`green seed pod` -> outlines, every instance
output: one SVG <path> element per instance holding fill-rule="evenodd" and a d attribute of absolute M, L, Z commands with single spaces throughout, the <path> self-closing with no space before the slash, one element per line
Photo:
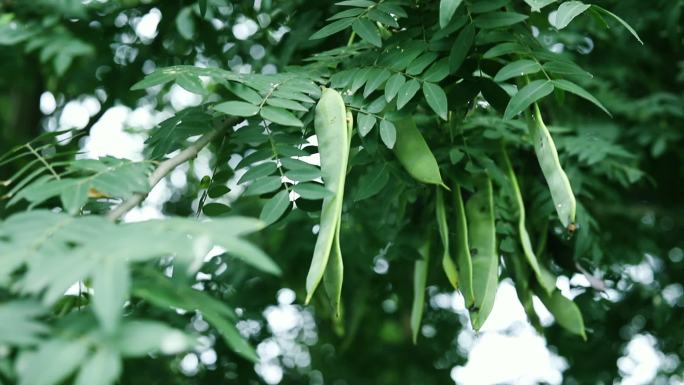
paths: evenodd
<path fill-rule="evenodd" d="M 499 258 L 497 254 L 495 224 L 493 206 L 493 194 L 491 180 L 485 175 L 476 178 L 476 192 L 468 201 L 465 206 L 468 223 L 468 236 L 473 268 L 473 290 L 474 298 L 473 305 L 470 309 L 471 321 L 474 329 L 478 330 L 484 323 L 492 309 L 498 285 L 498 262 Z"/>
<path fill-rule="evenodd" d="M 444 200 L 442 188 L 438 186 L 436 188 L 436 200 L 435 204 L 436 212 L 436 216 L 439 232 L 443 247 L 443 251 L 442 266 L 449 282 L 454 288 L 458 288 L 458 273 L 455 265 L 451 257 L 449 247 L 449 235 L 448 224 L 444 204 Z"/>
<path fill-rule="evenodd" d="M 574 232 L 576 209 L 576 201 L 566 174 L 560 164 L 556 148 L 553 139 L 543 121 L 538 105 L 535 102 L 533 108 L 534 113 L 533 117 L 529 119 L 528 123 L 537 158 L 548 186 L 557 212 L 561 222 L 566 229 Z"/>
<path fill-rule="evenodd" d="M 502 156 L 507 174 L 509 179 L 513 196 L 517 207 L 518 215 L 518 232 L 523 252 L 527 261 L 535 275 L 537 280 L 545 291 L 549 294 L 556 288 L 555 284 L 556 280 L 554 276 L 550 274 L 542 274 L 541 268 L 533 250 L 529 235 L 526 229 L 525 220 L 525 209 L 523 199 L 521 194 L 516 176 L 504 145 L 502 145 Z"/>
<path fill-rule="evenodd" d="M 443 182 L 436 159 L 427 144 L 424 138 L 416 126 L 414 119 L 410 116 L 396 122 L 397 136 L 394 151 L 399 161 L 409 174 L 415 179 L 424 183 L 440 185 L 447 189 Z"/>
<path fill-rule="evenodd" d="M 339 239 L 339 227 L 348 159 L 350 138 L 345 105 L 341 95 L 333 89 L 325 88 L 315 108 L 314 126 L 317 137 L 320 156 L 321 172 L 325 187 L 333 193 L 324 199 L 321 211 L 320 226 L 312 260 L 306 281 L 306 288 L 307 292 L 306 303 L 309 303 L 326 270 L 335 238 Z M 341 267 L 341 252 L 338 261 Z M 341 270 L 335 274 L 341 276 Z M 339 243 L 335 249 L 339 250 Z"/>
<path fill-rule="evenodd" d="M 554 317 L 557 323 L 566 330 L 571 333 L 579 336 L 586 340 L 586 334 L 582 315 L 576 304 L 571 300 L 563 296 L 559 290 L 555 290 L 551 295 L 547 294 L 539 290 L 536 293 L 544 305 Z"/>
<path fill-rule="evenodd" d="M 333 311 L 335 319 L 339 320 L 341 317 L 341 296 L 343 281 L 343 273 L 344 269 L 340 243 L 340 236 L 341 214 L 337 224 L 330 257 L 323 277 L 324 287 L 330 301 Z M 352 127 L 353 129 L 353 117 L 350 111 L 346 111 L 346 118 L 348 143 L 347 146 L 350 146 Z M 338 321 L 336 329 L 339 333 L 343 333 L 343 326 Z"/>
<path fill-rule="evenodd" d="M 425 299 L 425 294 L 428 271 L 429 263 L 430 244 L 428 240 L 419 248 L 419 252 L 422 257 L 421 259 L 415 261 L 413 283 L 413 289 L 414 293 L 411 312 L 410 321 L 413 343 L 417 343 L 417 338 L 421 323 L 424 309 Z"/>
<path fill-rule="evenodd" d="M 468 241 L 468 230 L 464 204 L 462 198 L 460 186 L 457 184 L 454 190 L 454 195 L 456 214 L 456 262 L 458 267 L 459 281 L 459 288 L 464 297 L 466 307 L 472 307 L 474 302 L 473 285 L 473 270 L 472 261 Z"/>

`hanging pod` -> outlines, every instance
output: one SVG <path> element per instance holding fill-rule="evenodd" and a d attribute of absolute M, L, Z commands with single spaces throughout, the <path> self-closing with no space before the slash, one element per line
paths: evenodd
<path fill-rule="evenodd" d="M 339 244 L 339 230 L 346 172 L 349 154 L 349 145 L 350 141 L 349 126 L 344 102 L 340 94 L 332 89 L 324 88 L 315 109 L 314 126 L 318 141 L 322 176 L 326 189 L 330 190 L 332 194 L 324 198 L 321 211 L 319 232 L 306 282 L 306 303 L 309 303 L 318 285 L 326 272 L 332 251 L 335 265 L 330 267 L 329 277 L 333 281 L 328 286 L 339 292 L 342 280 L 342 259 Z M 338 299 L 335 312 L 339 315 L 339 298 L 337 292 L 332 296 Z"/>
<path fill-rule="evenodd" d="M 579 336 L 586 341 L 586 334 L 582 315 L 576 304 L 571 300 L 562 295 L 559 290 L 554 290 L 550 295 L 541 290 L 537 290 L 536 293 L 544 305 L 554 317 L 556 322 L 564 329 L 571 333 Z"/>
<path fill-rule="evenodd" d="M 451 257 L 449 247 L 449 233 L 445 207 L 443 194 L 441 186 L 436 186 L 436 200 L 435 204 L 436 212 L 436 216 L 440 237 L 442 241 L 443 249 L 442 266 L 449 282 L 455 289 L 458 288 L 458 271 Z"/>
<path fill-rule="evenodd" d="M 502 148 L 501 150 L 505 168 L 510 183 L 511 191 L 517 208 L 518 220 L 518 233 L 520 242 L 522 247 L 523 253 L 537 280 L 543 289 L 549 294 L 557 287 L 555 285 L 556 279 L 551 273 L 544 274 L 534 253 L 529 235 L 526 228 L 525 221 L 525 210 L 524 203 L 517 179 L 511 163 L 507 153 L 505 145 L 502 142 Z"/>
<path fill-rule="evenodd" d="M 423 316 L 425 300 L 425 294 L 429 263 L 429 259 L 430 245 L 429 240 L 426 240 L 419 250 L 419 254 L 421 255 L 421 259 L 416 260 L 414 264 L 413 289 L 414 293 L 411 311 L 410 322 L 413 343 L 417 343 L 417 338 Z"/>
<path fill-rule="evenodd" d="M 394 151 L 399 161 L 407 172 L 415 179 L 423 183 L 439 185 L 449 190 L 444 184 L 439 169 L 438 164 L 434 156 L 421 133 L 416 126 L 413 117 L 407 116 L 395 122 L 397 132 L 397 136 Z"/>
<path fill-rule="evenodd" d="M 468 228 L 468 239 L 472 261 L 473 273 L 473 292 L 474 296 L 473 305 L 469 308 L 472 325 L 476 331 L 482 326 L 492 309 L 498 285 L 498 260 L 493 203 L 493 190 L 490 178 L 485 175 L 481 175 L 476 178 L 475 184 L 476 192 L 468 201 L 465 206 Z"/>
<path fill-rule="evenodd" d="M 456 216 L 456 263 L 458 268 L 459 282 L 459 288 L 464 298 L 466 307 L 470 308 L 474 304 L 473 281 L 473 270 L 472 261 L 468 241 L 468 230 L 465 209 L 461 193 L 460 185 L 456 185 L 454 192 L 454 196 Z"/>
<path fill-rule="evenodd" d="M 326 268 L 323 279 L 325 291 L 331 303 L 335 318 L 339 320 L 341 316 L 341 296 L 343 280 L 343 262 L 340 243 L 341 209 L 339 214 L 332 246 L 331 255 Z M 347 136 L 348 140 L 347 147 L 350 147 L 351 137 L 351 133 L 353 126 L 353 117 L 350 111 L 346 111 Z M 343 330 L 342 325 L 337 325 L 337 330 Z"/>
<path fill-rule="evenodd" d="M 542 332 L 542 326 L 533 304 L 533 294 L 530 285 L 530 274 L 529 270 L 523 261 L 515 255 L 510 255 L 506 257 L 507 269 L 514 282 L 517 296 L 523 307 L 529 321 L 536 330 L 541 334 Z"/>
<path fill-rule="evenodd" d="M 574 196 L 567 176 L 560 164 L 556 148 L 553 139 L 543 121 L 538 105 L 534 102 L 533 107 L 533 116 L 528 119 L 528 124 L 538 162 L 548 185 L 553 202 L 560 220 L 564 227 L 572 232 L 575 227 L 576 201 Z"/>

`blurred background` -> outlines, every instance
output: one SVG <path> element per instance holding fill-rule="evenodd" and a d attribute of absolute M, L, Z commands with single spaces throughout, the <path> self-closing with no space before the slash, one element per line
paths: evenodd
<path fill-rule="evenodd" d="M 572 154 L 579 170 L 611 161 L 637 183 L 598 184 L 599 195 L 614 197 L 595 214 L 600 218 L 597 228 L 605 246 L 590 266 L 608 288 L 597 293 L 583 274 L 560 278 L 557 285 L 582 308 L 589 337 L 586 342 L 562 332 L 541 304 L 535 304 L 544 326 L 551 326 L 543 338 L 529 324 L 508 278 L 500 285 L 492 315 L 478 334 L 470 328 L 461 297 L 443 287 L 429 287 L 429 306 L 417 347 L 407 338 L 410 263 L 403 263 L 379 235 L 371 243 L 348 245 L 346 253 L 372 255 L 362 264 L 348 266 L 351 278 L 346 281 L 347 325 L 345 337 L 338 337 L 328 319 L 301 304 L 304 277 L 313 239 L 292 235 L 312 227 L 310 218 L 300 212 L 260 235 L 265 249 L 286 269 L 282 280 L 254 278 L 246 270 L 230 269 L 216 282 L 207 282 L 205 289 L 218 292 L 238 307 L 240 331 L 254 343 L 263 362 L 254 366 L 232 355 L 225 346 L 210 340 L 188 355 L 157 361 L 158 367 L 137 367 L 135 362 L 128 363 L 121 383 L 177 384 L 447 384 L 684 384 L 684 185 L 684 140 L 684 0 L 606 0 L 594 2 L 620 15 L 636 29 L 645 44 L 639 46 L 625 30 L 607 30 L 588 19 L 564 34 L 537 33 L 554 50 L 571 52 L 577 62 L 592 73 L 596 95 L 614 114 L 613 120 L 592 121 L 581 129 L 597 138 L 596 147 Z M 179 64 L 225 68 L 240 73 L 274 73 L 319 51 L 337 46 L 340 42 L 307 40 L 330 13 L 331 1 L 210 0 L 206 17 L 201 17 L 196 1 L 83 0 L 0 0 L 0 154 L 45 132 L 78 129 L 58 136 L 59 145 L 80 152 L 78 156 L 89 158 L 107 155 L 141 160 L 147 131 L 179 110 L 202 103 L 202 98 L 176 85 L 167 90 L 130 91 L 129 87 L 156 68 Z M 211 173 L 212 152 L 206 151 L 188 165 L 181 166 L 154 189 L 144 206 L 129 213 L 126 220 L 190 214 L 198 205 L 201 178 Z M 187 318 L 185 327 L 206 331 L 207 323 L 197 316 Z M 13 174 L 15 165 L 0 167 L 0 180 Z M 577 125 L 570 109 L 559 119 Z M 205 274 L 212 274 L 224 265 L 210 263 Z M 572 143 L 559 142 L 560 152 L 573 150 Z M 355 231 L 372 231 L 360 225 Z"/>

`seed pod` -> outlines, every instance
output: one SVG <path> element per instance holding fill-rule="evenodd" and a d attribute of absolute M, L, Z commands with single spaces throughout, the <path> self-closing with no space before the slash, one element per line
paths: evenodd
<path fill-rule="evenodd" d="M 325 88 L 316 106 L 315 113 L 314 126 L 318 141 L 322 177 L 326 188 L 334 193 L 324 198 L 322 206 L 319 231 L 310 268 L 306 280 L 307 297 L 305 303 L 309 303 L 325 272 L 333 244 L 338 232 L 341 213 L 346 172 L 349 153 L 349 132 L 344 101 L 339 93 L 332 89 Z"/>
<path fill-rule="evenodd" d="M 341 215 L 339 215 L 337 224 L 330 257 L 323 278 L 325 291 L 330 300 L 333 311 L 334 317 L 339 320 L 341 316 L 341 296 L 343 280 L 343 273 L 344 269 L 340 243 L 340 235 Z M 352 127 L 353 129 L 353 117 L 350 111 L 346 111 L 347 136 L 348 140 L 347 147 L 350 146 Z M 343 332 L 343 325 L 338 323 L 336 328 L 340 334 Z"/>
<path fill-rule="evenodd" d="M 576 212 L 576 201 L 566 174 L 560 164 L 556 148 L 553 139 L 543 121 L 538 105 L 534 103 L 533 108 L 534 116 L 528 120 L 528 124 L 533 142 L 537 158 L 550 191 L 553 202 L 561 222 L 566 229 L 574 229 L 574 225 Z"/>
<path fill-rule="evenodd" d="M 556 280 L 552 274 L 542 274 L 538 260 L 534 253 L 528 232 L 527 233 L 525 222 L 525 209 L 523 199 L 521 194 L 516 176 L 506 150 L 505 145 L 502 145 L 502 156 L 510 184 L 512 194 L 514 198 L 518 213 L 518 233 L 525 258 L 533 271 L 537 280 L 544 290 L 549 294 L 556 288 L 555 284 Z"/>
<path fill-rule="evenodd" d="M 458 273 L 455 265 L 451 257 L 449 247 L 449 236 L 448 225 L 445 210 L 443 193 L 441 187 L 437 186 L 436 189 L 436 199 L 435 203 L 436 211 L 436 216 L 440 237 L 442 241 L 443 249 L 442 267 L 450 283 L 454 288 L 458 288 Z"/>
<path fill-rule="evenodd" d="M 537 331 L 542 335 L 542 326 L 533 304 L 533 297 L 532 290 L 530 286 L 530 273 L 529 269 L 525 264 L 523 260 L 516 255 L 506 255 L 507 270 L 514 282 L 517 296 L 520 301 L 527 316 L 528 320 Z"/>
<path fill-rule="evenodd" d="M 464 297 L 466 307 L 472 307 L 474 302 L 473 285 L 473 272 L 472 261 L 468 241 L 468 232 L 466 216 L 460 186 L 456 185 L 454 192 L 456 215 L 456 262 L 458 267 L 459 281 L 459 288 Z"/>
<path fill-rule="evenodd" d="M 416 126 L 415 121 L 409 116 L 396 122 L 397 136 L 394 151 L 399 161 L 408 173 L 415 179 L 424 183 L 440 185 L 447 189 L 443 182 L 436 159 L 427 144 L 424 138 Z"/>
<path fill-rule="evenodd" d="M 551 295 L 547 294 L 538 289 L 536 293 L 544 305 L 554 317 L 557 323 L 569 332 L 579 336 L 586 340 L 586 334 L 582 315 L 576 304 L 571 300 L 563 296 L 559 290 L 555 290 Z"/>
<path fill-rule="evenodd" d="M 476 192 L 468 201 L 465 206 L 468 225 L 468 236 L 473 269 L 473 290 L 474 298 L 473 305 L 470 309 L 471 321 L 474 329 L 478 330 L 483 325 L 493 306 L 498 284 L 498 257 L 496 245 L 496 238 L 493 205 L 493 194 L 491 180 L 486 175 L 478 176 L 475 183 Z"/>
<path fill-rule="evenodd" d="M 413 283 L 413 289 L 414 293 L 411 312 L 410 323 L 412 334 L 413 343 L 417 343 L 417 338 L 421 323 L 424 309 L 426 284 L 429 264 L 429 258 L 430 244 L 427 240 L 419 250 L 422 257 L 421 259 L 415 261 Z"/>

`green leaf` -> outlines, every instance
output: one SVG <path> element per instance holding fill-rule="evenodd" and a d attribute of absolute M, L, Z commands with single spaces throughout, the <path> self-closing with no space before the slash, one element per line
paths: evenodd
<path fill-rule="evenodd" d="M 621 24 L 643 45 L 643 42 L 635 30 L 625 21 L 621 18 L 615 14 L 597 5 L 591 4 L 592 10 L 594 10 L 600 14 L 602 13 L 611 17 L 618 21 Z"/>
<path fill-rule="evenodd" d="M 388 120 L 384 119 L 380 121 L 379 129 L 381 140 L 385 144 L 387 148 L 391 149 L 394 147 L 396 140 L 396 128 L 394 124 Z"/>
<path fill-rule="evenodd" d="M 260 113 L 261 117 L 274 123 L 286 126 L 299 127 L 303 127 L 303 123 L 296 117 L 290 112 L 284 109 L 280 108 L 266 106 L 261 109 Z"/>
<path fill-rule="evenodd" d="M 377 8 L 372 8 L 368 11 L 367 16 L 370 19 L 379 22 L 383 24 L 394 28 L 398 28 L 400 26 L 391 14 L 380 10 L 376 7 Z"/>
<path fill-rule="evenodd" d="M 462 2 L 462 0 L 440 0 L 439 13 L 439 22 L 440 28 L 444 28 L 448 25 L 452 18 L 456 10 Z"/>
<path fill-rule="evenodd" d="M 0 344 L 9 346 L 16 345 L 21 346 L 34 344 L 40 341 L 41 335 L 45 334 L 49 331 L 48 326 L 35 319 L 42 316 L 46 313 L 46 309 L 37 302 L 25 301 L 13 301 L 0 304 Z"/>
<path fill-rule="evenodd" d="M 491 12 L 479 16 L 474 19 L 474 24 L 478 27 L 482 29 L 491 29 L 509 26 L 519 23 L 527 19 L 529 16 L 513 12 Z"/>
<path fill-rule="evenodd" d="M 428 104 L 432 109 L 436 113 L 444 120 L 447 121 L 447 113 L 448 111 L 446 94 L 440 86 L 434 83 L 424 82 L 422 87 L 425 98 Z"/>
<path fill-rule="evenodd" d="M 208 197 L 213 199 L 218 198 L 230 192 L 230 187 L 229 189 L 226 185 L 220 184 L 213 184 L 208 188 L 207 193 Z"/>
<path fill-rule="evenodd" d="M 172 73 L 169 72 L 164 69 L 160 69 L 148 75 L 144 78 L 133 85 L 130 89 L 134 91 L 146 89 L 151 87 L 165 84 L 174 80 L 176 76 Z"/>
<path fill-rule="evenodd" d="M 175 20 L 177 29 L 180 35 L 186 40 L 192 40 L 195 34 L 196 28 L 192 13 L 192 7 L 188 6 L 183 8 L 179 11 Z"/>
<path fill-rule="evenodd" d="M 426 52 L 415 59 L 409 64 L 406 70 L 406 74 L 415 76 L 421 73 L 431 64 L 435 61 L 438 56 L 435 52 Z"/>
<path fill-rule="evenodd" d="M 346 0 L 344 1 L 336 2 L 335 5 L 342 6 L 348 6 L 365 8 L 374 6 L 378 5 L 375 2 L 367 0 Z"/>
<path fill-rule="evenodd" d="M 74 382 L 74 385 L 111 385 L 118 379 L 121 373 L 122 367 L 121 359 L 118 353 L 109 347 L 101 346 L 89 357 L 80 370 Z"/>
<path fill-rule="evenodd" d="M 205 133 L 207 130 L 207 123 L 212 117 L 200 107 L 191 107 L 180 111 L 170 118 L 163 121 L 159 125 L 152 129 L 146 142 L 147 147 L 151 149 L 150 159 L 158 159 L 169 153 L 184 147 L 188 138 Z"/>
<path fill-rule="evenodd" d="M 379 193 L 386 185 L 389 180 L 389 174 L 387 170 L 386 164 L 374 164 L 359 178 L 358 187 L 355 191 L 354 200 L 356 202 L 372 197 Z"/>
<path fill-rule="evenodd" d="M 372 129 L 375 125 L 377 120 L 375 116 L 370 114 L 358 113 L 357 116 L 357 123 L 358 131 L 361 137 L 365 137 Z"/>
<path fill-rule="evenodd" d="M 233 116 L 248 117 L 256 115 L 259 111 L 259 107 L 249 103 L 240 101 L 229 101 L 218 104 L 213 107 L 214 110 Z"/>
<path fill-rule="evenodd" d="M 531 7 L 531 11 L 534 12 L 540 12 L 542 8 L 543 8 L 548 5 L 557 1 L 558 0 L 525 0 L 526 3 Z"/>
<path fill-rule="evenodd" d="M 299 159 L 287 158 L 280 158 L 280 163 L 281 161 L 282 166 L 290 170 L 312 169 L 311 168 L 318 169 L 311 164 Z"/>
<path fill-rule="evenodd" d="M 245 85 L 237 83 L 230 83 L 227 87 L 234 95 L 252 104 L 257 105 L 261 104 L 263 99 L 261 95 L 253 89 Z"/>
<path fill-rule="evenodd" d="M 449 69 L 448 58 L 443 58 L 435 63 L 423 73 L 423 80 L 430 82 L 438 82 L 446 78 L 449 74 Z"/>
<path fill-rule="evenodd" d="M 341 31 L 349 27 L 353 24 L 356 19 L 354 18 L 347 18 L 335 21 L 327 25 L 311 35 L 309 39 L 312 40 L 321 39 Z"/>
<path fill-rule="evenodd" d="M 124 303 L 128 298 L 130 284 L 130 280 L 128 268 L 126 261 L 115 258 L 108 258 L 100 263 L 93 276 L 93 289 L 94 291 L 93 304 L 94 311 L 104 330 L 109 333 L 113 333 L 118 327 L 123 310 Z"/>
<path fill-rule="evenodd" d="M 89 354 L 88 343 L 87 339 L 79 339 L 74 341 L 70 341 L 65 339 L 53 339 L 39 345 L 38 349 L 27 353 L 23 358 L 22 365 L 18 367 L 17 371 L 19 375 L 19 385 L 54 385 L 62 382 L 79 367 Z"/>
<path fill-rule="evenodd" d="M 576 17 L 583 13 L 590 8 L 590 5 L 582 3 L 581 1 L 566 1 L 560 5 L 555 14 L 555 17 L 550 18 L 550 24 L 559 30 L 564 28 Z"/>
<path fill-rule="evenodd" d="M 504 114 L 504 119 L 507 120 L 511 119 L 535 102 L 539 100 L 553 92 L 554 87 L 552 82 L 548 80 L 536 80 L 531 82 L 518 91 L 511 99 Z"/>
<path fill-rule="evenodd" d="M 567 80 L 561 79 L 552 81 L 555 87 L 567 91 L 583 98 L 589 101 L 598 107 L 610 116 L 612 116 L 608 110 L 592 95 L 587 91 L 574 83 Z"/>
<path fill-rule="evenodd" d="M 369 113 L 373 114 L 377 114 L 379 113 L 386 107 L 387 103 L 384 98 L 385 97 L 381 96 L 377 98 L 372 102 L 366 106 L 366 111 Z"/>
<path fill-rule="evenodd" d="M 254 349 L 240 334 L 233 322 L 236 317 L 234 311 L 228 307 L 224 303 L 213 298 L 204 292 L 196 290 L 186 286 L 174 284 L 171 280 L 159 273 L 147 270 L 140 280 L 136 280 L 137 285 L 134 289 L 135 295 L 162 307 L 175 307 L 189 311 L 198 310 L 210 324 L 215 327 L 228 346 L 234 351 L 250 361 L 257 362 L 258 357 Z"/>
<path fill-rule="evenodd" d="M 207 4 L 208 0 L 199 0 L 198 3 L 201 17 L 203 18 L 206 16 L 207 10 Z"/>
<path fill-rule="evenodd" d="M 332 196 L 334 195 L 333 192 L 325 188 L 322 184 L 316 183 L 300 183 L 293 186 L 293 190 L 303 198 L 311 200 L 317 200 Z"/>
<path fill-rule="evenodd" d="M 339 12 L 328 18 L 325 20 L 329 21 L 347 18 L 355 17 L 365 12 L 366 11 L 364 9 L 354 8 L 351 9 L 347 9 L 343 11 Z"/>
<path fill-rule="evenodd" d="M 309 109 L 296 101 L 287 99 L 277 98 L 271 97 L 266 100 L 266 104 L 270 105 L 270 106 L 283 108 L 295 111 L 307 112 Z"/>
<path fill-rule="evenodd" d="M 387 81 L 385 87 L 385 97 L 387 102 L 390 102 L 397 94 L 399 90 L 404 84 L 406 81 L 405 77 L 400 73 L 396 73 L 390 77 Z"/>
<path fill-rule="evenodd" d="M 288 178 L 295 181 L 302 182 L 309 181 L 321 178 L 321 171 L 315 167 L 306 168 L 287 171 L 284 175 Z"/>
<path fill-rule="evenodd" d="M 64 208 L 68 213 L 72 215 L 76 215 L 83 205 L 87 202 L 88 198 L 89 185 L 84 183 L 76 183 L 62 190 L 60 194 L 60 199 Z"/>
<path fill-rule="evenodd" d="M 362 68 L 355 72 L 353 78 L 352 83 L 350 89 L 351 93 L 355 93 L 359 89 L 365 84 L 372 69 L 367 67 L 366 68 Z"/>
<path fill-rule="evenodd" d="M 287 190 L 282 190 L 268 200 L 264 205 L 261 211 L 259 219 L 265 223 L 270 225 L 278 220 L 287 210 L 291 205 L 289 198 L 289 194 Z"/>
<path fill-rule="evenodd" d="M 419 83 L 416 79 L 412 79 L 400 86 L 397 95 L 397 109 L 403 108 L 415 95 L 417 91 L 421 88 Z"/>
<path fill-rule="evenodd" d="M 203 95 L 208 93 L 199 77 L 193 74 L 184 73 L 180 75 L 176 78 L 176 82 L 179 86 L 192 93 Z"/>
<path fill-rule="evenodd" d="M 483 58 L 488 59 L 492 59 L 501 56 L 509 54 L 521 54 L 525 52 L 525 48 L 518 43 L 510 42 L 505 42 L 494 46 L 488 50 L 483 54 Z"/>
<path fill-rule="evenodd" d="M 494 78 L 495 81 L 500 82 L 513 78 L 526 75 L 535 73 L 540 71 L 542 67 L 538 62 L 530 60 L 526 60 L 522 59 L 524 60 L 519 60 L 509 63 L 502 68 L 498 71 Z"/>
<path fill-rule="evenodd" d="M 237 184 L 242 184 L 251 181 L 270 175 L 276 171 L 277 167 L 276 163 L 270 161 L 254 165 L 247 170 L 239 180 Z"/>
<path fill-rule="evenodd" d="M 268 193 L 276 190 L 280 188 L 281 184 L 281 176 L 268 176 L 256 180 L 247 188 L 243 194 L 244 196 L 248 196 L 257 195 Z"/>
<path fill-rule="evenodd" d="M 389 70 L 385 69 L 379 69 L 377 73 L 374 73 L 372 77 L 369 78 L 364 89 L 363 96 L 367 97 L 381 85 L 389 78 L 391 74 Z"/>
<path fill-rule="evenodd" d="M 149 354 L 154 353 L 161 352 L 165 354 L 175 354 L 185 350 L 191 347 L 191 339 L 182 332 L 167 325 L 161 322 L 136 320 L 123 323 L 116 340 L 116 347 L 122 356 L 127 357 L 143 357 Z M 169 296 L 173 297 L 184 290 L 176 290 L 166 293 L 158 293 L 167 297 Z M 176 303 L 171 298 L 169 306 L 178 307 Z M 168 344 L 171 340 L 175 344 Z M 137 290 L 134 287 L 134 295 Z M 156 301 L 150 301 L 152 304 Z"/>
<path fill-rule="evenodd" d="M 450 72 L 453 73 L 457 71 L 460 67 L 467 56 L 474 41 L 475 33 L 475 28 L 473 24 L 468 24 L 458 35 L 450 51 L 448 62 Z"/>
<path fill-rule="evenodd" d="M 353 31 L 357 33 L 362 39 L 375 46 L 380 47 L 382 46 L 381 36 L 377 28 L 371 20 L 364 18 L 358 18 L 353 23 L 352 27 Z"/>
<path fill-rule="evenodd" d="M 564 61 L 550 61 L 543 64 L 544 70 L 550 73 L 564 77 L 578 78 L 583 79 L 589 79 L 594 78 L 592 74 L 586 71 L 579 66 L 573 63 Z"/>
<path fill-rule="evenodd" d="M 214 202 L 203 204 L 202 211 L 206 216 L 211 217 L 218 217 L 223 216 L 232 211 L 231 207 L 222 203 Z"/>

